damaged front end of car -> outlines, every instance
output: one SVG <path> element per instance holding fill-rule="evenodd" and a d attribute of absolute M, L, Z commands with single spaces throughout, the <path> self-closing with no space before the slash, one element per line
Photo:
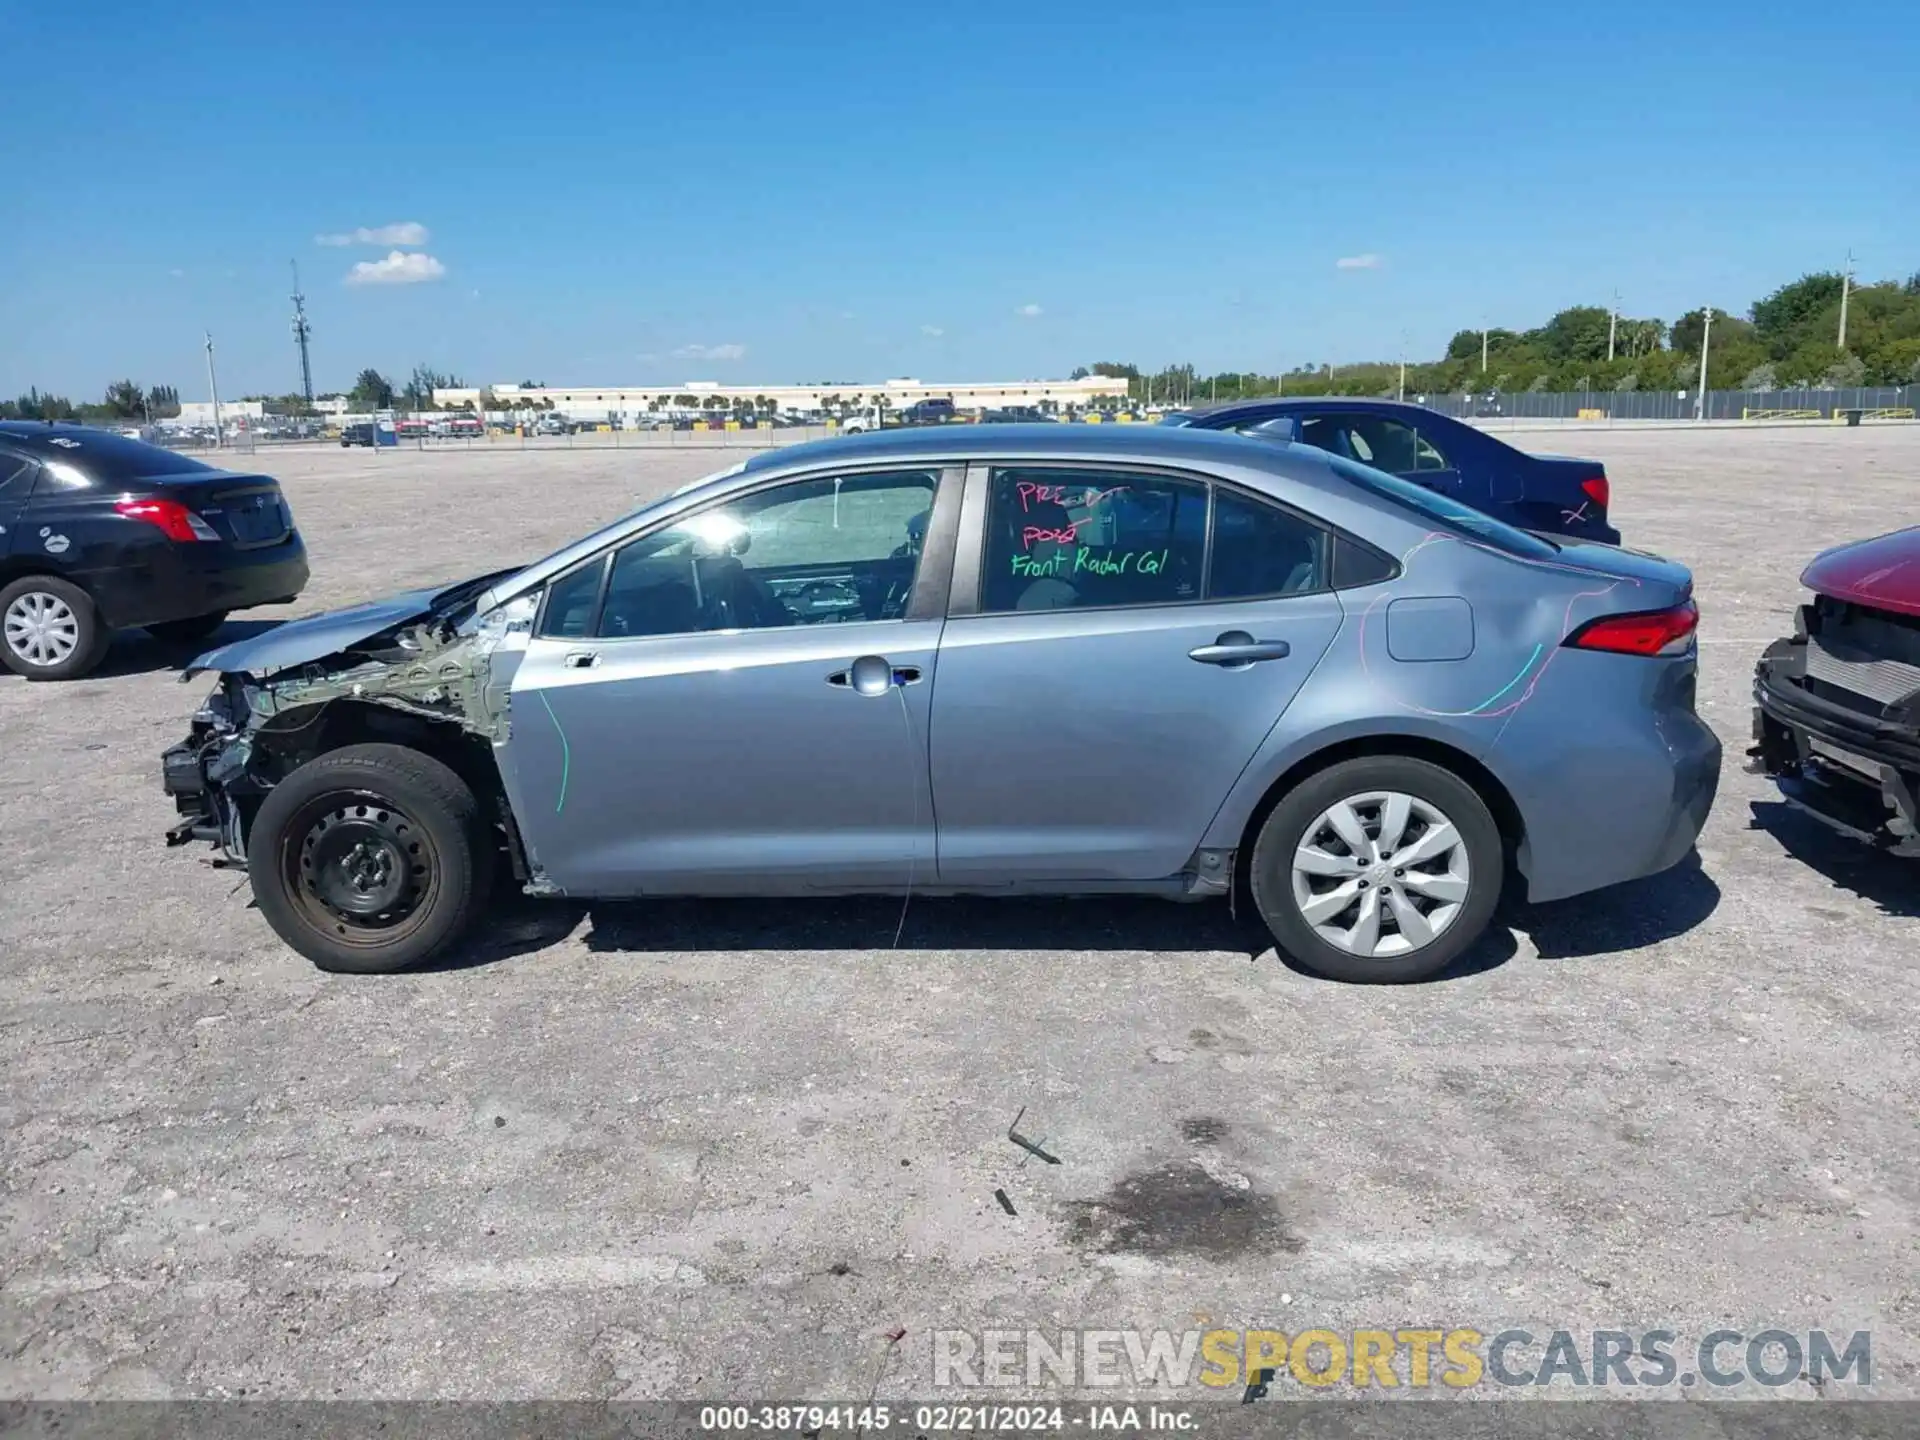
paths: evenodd
<path fill-rule="evenodd" d="M 163 783 L 180 816 L 166 834 L 170 847 L 205 841 L 217 849 L 214 865 L 245 869 L 252 821 L 272 788 L 310 759 L 346 745 L 373 741 L 404 745 L 433 756 L 455 770 L 489 809 L 518 879 L 526 880 L 522 851 L 500 778 L 496 750 L 511 734 L 510 686 L 531 630 L 536 600 L 520 596 L 482 615 L 472 609 L 471 598 L 490 576 L 435 597 L 414 597 L 292 623 L 264 636 L 211 652 L 187 668 L 182 680 L 213 671 L 220 679 L 192 719 L 188 737 L 162 756 Z"/>

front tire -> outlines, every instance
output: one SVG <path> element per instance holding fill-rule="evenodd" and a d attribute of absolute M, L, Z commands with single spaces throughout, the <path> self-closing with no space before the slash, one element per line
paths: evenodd
<path fill-rule="evenodd" d="M 80 587 L 52 576 L 34 575 L 21 578 L 0 590 L 0 659 L 15 673 L 33 681 L 57 681 L 79 678 L 94 669 L 104 658 L 112 632 L 102 624 L 91 598 Z"/>
<path fill-rule="evenodd" d="M 1502 884 L 1504 855 L 1498 827 L 1481 796 L 1455 774 L 1430 762 L 1402 756 L 1368 756 L 1338 763 L 1306 779 L 1281 799 L 1264 823 L 1249 860 L 1253 901 L 1284 952 L 1307 968 L 1330 978 L 1356 983 L 1406 983 L 1440 973 L 1478 940 L 1491 922 Z"/>
<path fill-rule="evenodd" d="M 389 973 L 426 961 L 455 944 L 484 905 L 491 878 L 492 849 L 474 792 L 451 769 L 419 751 L 388 744 L 359 744 L 326 753 L 300 767 L 269 792 L 254 821 L 248 841 L 249 870 L 255 901 L 277 935 L 322 970 L 358 974 Z"/>

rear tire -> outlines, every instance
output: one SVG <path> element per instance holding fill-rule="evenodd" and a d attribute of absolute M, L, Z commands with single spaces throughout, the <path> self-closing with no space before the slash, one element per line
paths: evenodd
<path fill-rule="evenodd" d="M 145 627 L 153 637 L 167 644 L 188 644 L 203 641 L 216 634 L 228 617 L 228 611 L 219 611 L 212 614 L 153 624 Z"/>
<path fill-rule="evenodd" d="M 1334 979 L 1359 983 L 1406 983 L 1443 971 L 1480 938 L 1492 919 L 1502 886 L 1504 853 L 1497 825 L 1480 794 L 1449 770 L 1412 757 L 1384 755 L 1345 760 L 1309 777 L 1279 800 L 1260 831 L 1249 862 L 1252 899 L 1282 950 L 1307 969 Z"/>
<path fill-rule="evenodd" d="M 105 656 L 112 632 L 102 624 L 91 598 L 80 587 L 52 576 L 30 575 L 0 589 L 0 658 L 11 671 L 33 681 L 58 681 L 78 678 L 92 671 Z"/>
<path fill-rule="evenodd" d="M 442 954 L 460 938 L 483 907 L 490 887 L 493 852 L 474 792 L 442 762 L 413 749 L 388 744 L 358 744 L 331 751 L 304 764 L 271 790 L 261 805 L 248 838 L 249 873 L 256 904 L 282 940 L 323 970 L 359 974 L 390 973 Z"/>

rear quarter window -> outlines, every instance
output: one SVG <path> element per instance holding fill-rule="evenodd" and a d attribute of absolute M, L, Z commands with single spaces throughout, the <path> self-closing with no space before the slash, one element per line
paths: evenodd
<path fill-rule="evenodd" d="M 1364 491 L 1384 499 L 1445 530 L 1474 539 L 1504 553 L 1532 560 L 1552 559 L 1559 551 L 1552 544 L 1420 485 L 1329 453 L 1325 462 L 1337 474 Z"/>

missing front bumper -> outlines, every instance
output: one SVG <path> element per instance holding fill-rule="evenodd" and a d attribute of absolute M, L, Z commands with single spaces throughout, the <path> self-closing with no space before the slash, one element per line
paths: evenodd
<path fill-rule="evenodd" d="M 1784 801 L 1796 810 L 1849 837 L 1905 858 L 1920 858 L 1920 786 L 1914 773 L 1894 761 L 1905 759 L 1866 740 L 1852 727 L 1821 724 L 1784 698 L 1772 695 L 1763 681 L 1755 686 L 1758 701 L 1753 710 L 1753 745 L 1748 749 L 1747 771 L 1773 779 Z"/>

